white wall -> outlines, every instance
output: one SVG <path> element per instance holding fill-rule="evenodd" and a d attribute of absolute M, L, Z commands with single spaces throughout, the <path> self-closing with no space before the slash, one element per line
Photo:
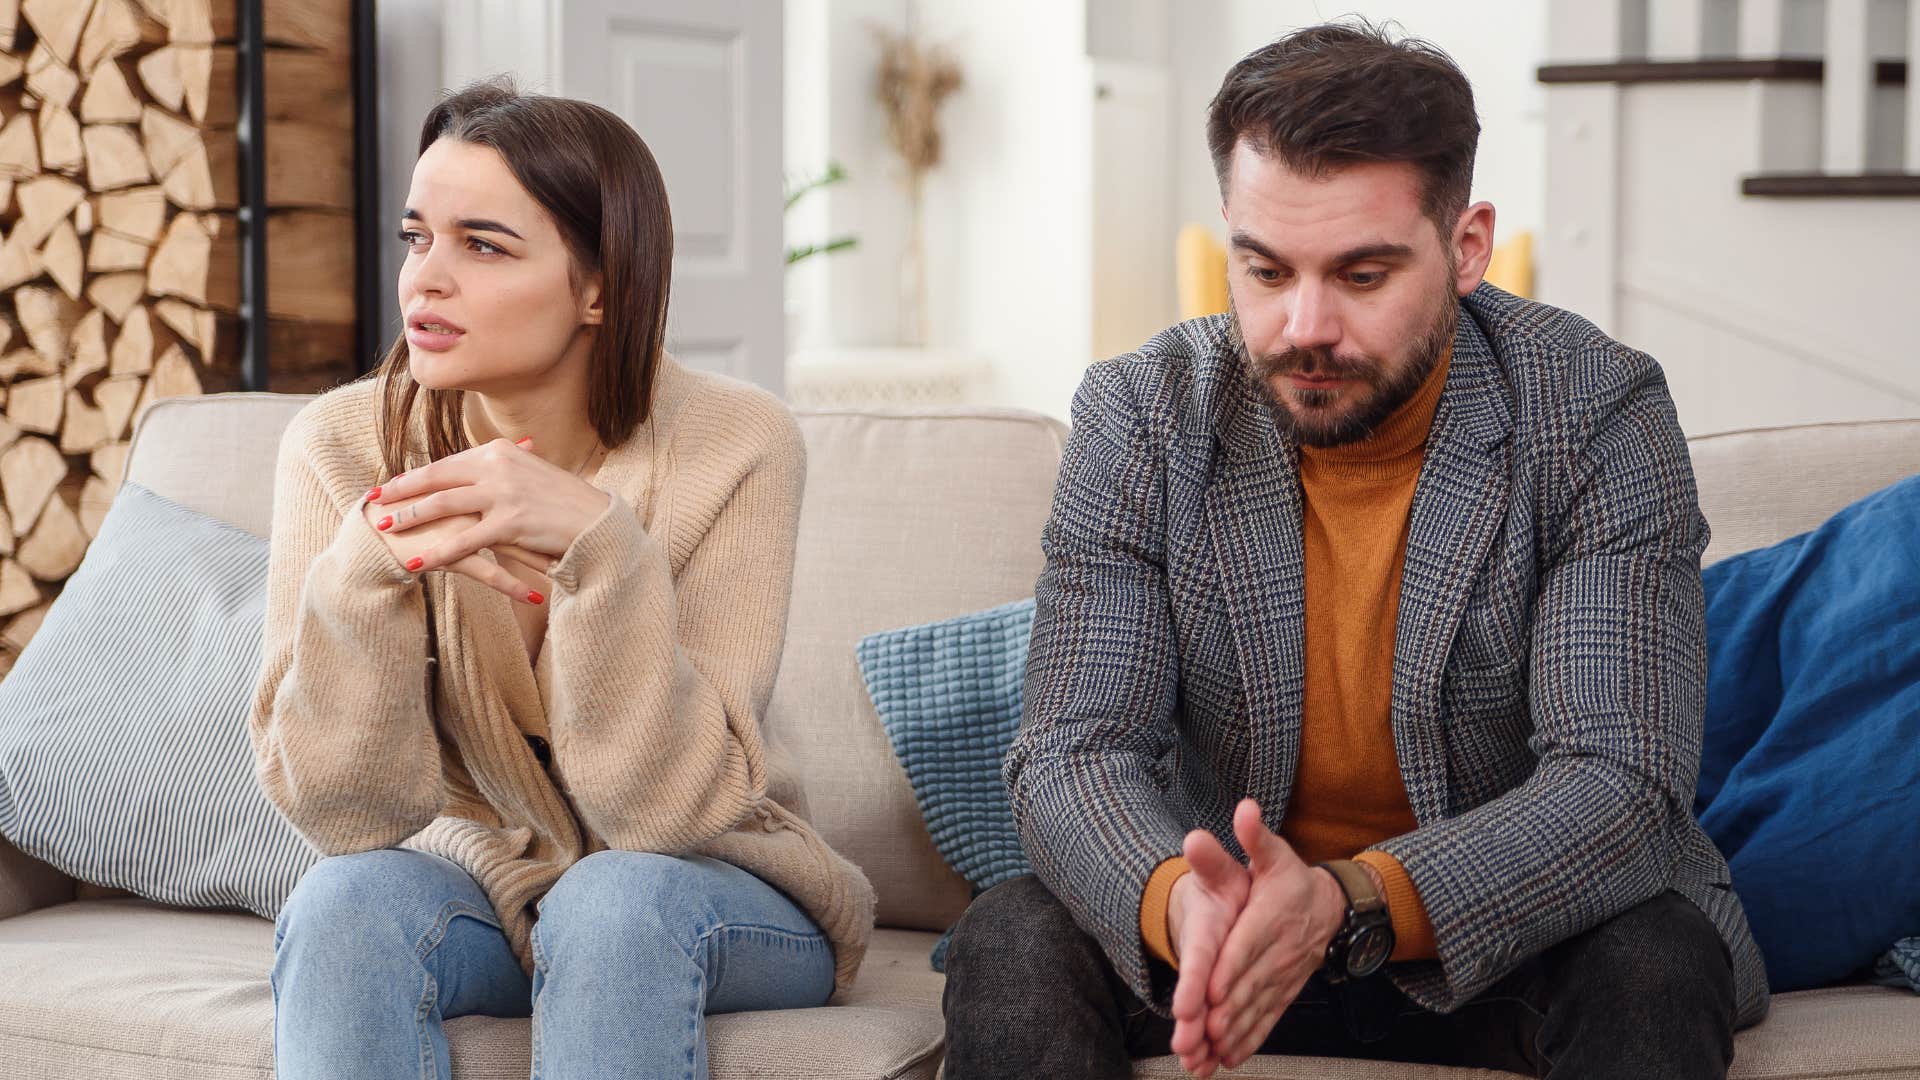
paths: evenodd
<path fill-rule="evenodd" d="M 1137 345 L 1177 317 L 1172 281 L 1173 236 L 1186 221 L 1220 227 L 1218 195 L 1204 141 L 1205 108 L 1228 68 L 1241 56 L 1290 29 L 1344 13 L 1301 0 L 921 0 L 915 7 L 923 36 L 954 48 L 968 83 L 943 111 L 947 158 L 926 186 L 929 346 L 977 353 L 995 372 L 994 400 L 1062 415 L 1088 361 Z M 854 179 L 802 204 L 788 219 L 789 243 L 854 232 L 862 246 L 791 270 L 787 282 L 797 348 L 899 345 L 898 261 L 907 230 L 906 203 L 870 87 L 877 53 L 869 24 L 905 25 L 908 0 L 785 0 L 787 19 L 787 168 L 791 174 L 811 173 L 838 159 Z M 1535 0 L 1459 0 L 1443 7 L 1406 0 L 1363 7 L 1369 18 L 1392 18 L 1450 51 L 1474 83 L 1483 126 L 1475 195 L 1496 202 L 1501 234 L 1540 227 L 1544 200 L 1544 99 L 1532 76 L 1545 54 L 1545 19 Z"/>
<path fill-rule="evenodd" d="M 389 239 L 399 226 L 399 216 L 410 184 L 420 128 L 441 87 L 442 26 L 440 0 L 381 0 L 376 9 L 376 39 L 380 175 L 381 303 L 382 347 L 401 331 L 396 282 L 406 249 L 397 239 Z"/>
<path fill-rule="evenodd" d="M 1471 82 L 1482 127 L 1477 157 L 1473 198 L 1491 201 L 1497 209 L 1497 234 L 1504 238 L 1519 230 L 1538 232 L 1545 218 L 1545 97 L 1534 72 L 1547 56 L 1546 8 L 1539 0 L 1473 0 L 1322 3 L 1311 0 L 1182 0 L 1171 26 L 1171 52 L 1176 94 L 1172 153 L 1177 161 L 1176 219 L 1220 225 L 1218 190 L 1205 147 L 1205 110 L 1227 69 L 1243 55 L 1291 30 L 1355 13 L 1376 21 L 1392 20 L 1402 33 L 1426 39 L 1449 53 Z"/>
<path fill-rule="evenodd" d="M 790 347 L 893 345 L 899 342 L 901 327 L 897 280 L 900 248 L 907 230 L 907 204 L 886 139 L 883 120 L 872 95 L 879 50 L 873 27 L 880 24 L 898 30 L 905 18 L 904 0 L 786 0 L 785 171 L 794 179 L 816 175 L 835 160 L 849 172 L 849 181 L 809 195 L 787 216 L 787 243 L 819 243 L 833 236 L 852 234 L 860 241 L 856 248 L 807 261 L 787 271 L 788 306 L 798 317 Z"/>
<path fill-rule="evenodd" d="M 928 176 L 923 193 L 928 347 L 975 354 L 991 367 L 993 399 L 1062 414 L 1090 354 L 1089 215 L 1090 67 L 1085 55 L 1084 9 L 1078 3 L 977 0 L 967 3 L 920 3 L 917 33 L 954 51 L 967 82 L 941 111 L 944 161 Z M 872 87 L 879 49 L 872 27 L 905 28 L 909 5 L 903 0 L 787 0 L 787 170 L 790 176 L 817 174 L 830 160 L 843 164 L 852 179 L 803 200 L 788 217 L 789 244 L 855 234 L 858 248 L 805 262 L 787 273 L 796 348 L 903 345 L 901 262 L 910 226 L 909 204 Z"/>
<path fill-rule="evenodd" d="M 926 31 L 932 39 L 951 41 L 971 81 L 946 111 L 949 166 L 933 174 L 926 187 L 929 327 L 932 343 L 978 352 L 993 363 L 1004 400 L 1063 415 L 1093 350 L 1091 336 L 1091 83 L 1080 15 L 1071 4 L 1011 0 L 970 0 L 963 4 L 925 4 Z"/>

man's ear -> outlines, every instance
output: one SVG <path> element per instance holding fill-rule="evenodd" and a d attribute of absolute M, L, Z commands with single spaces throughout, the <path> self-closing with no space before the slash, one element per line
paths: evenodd
<path fill-rule="evenodd" d="M 1491 203 L 1483 201 L 1467 207 L 1456 223 L 1451 240 L 1455 256 L 1456 276 L 1454 284 L 1457 295 L 1466 296 L 1480 284 L 1491 260 L 1495 227 L 1495 209 Z"/>
<path fill-rule="evenodd" d="M 580 299 L 581 305 L 581 325 L 599 326 L 604 323 L 604 308 L 602 290 L 602 279 L 596 274 L 584 283 Z"/>

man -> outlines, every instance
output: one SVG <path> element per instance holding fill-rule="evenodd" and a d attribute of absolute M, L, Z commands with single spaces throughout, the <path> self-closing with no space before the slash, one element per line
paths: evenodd
<path fill-rule="evenodd" d="M 1702 733 L 1705 661 L 1700 555 L 1707 540 L 1686 448 L 1659 366 L 1576 317 L 1480 284 L 1493 244 L 1494 208 L 1467 202 L 1479 129 L 1467 80 L 1439 50 L 1362 25 L 1307 28 L 1249 55 L 1230 72 L 1210 108 L 1209 138 L 1230 236 L 1230 315 L 1190 321 L 1089 372 L 1076 398 L 1039 580 L 1022 731 L 1004 766 L 1014 813 L 1036 873 L 985 893 L 961 921 L 948 954 L 949 1078 L 1128 1076 L 1130 1059 L 1170 1052 L 1200 1077 L 1264 1051 L 1484 1065 L 1555 1077 L 1724 1077 L 1735 1030 L 1766 1014 L 1765 975 L 1724 861 L 1691 816 Z"/>

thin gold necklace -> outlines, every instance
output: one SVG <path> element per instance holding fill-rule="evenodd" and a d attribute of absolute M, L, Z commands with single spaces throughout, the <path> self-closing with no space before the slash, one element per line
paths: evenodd
<path fill-rule="evenodd" d="M 581 477 L 585 467 L 600 453 L 601 449 L 597 441 L 595 445 L 590 451 L 588 455 L 573 471 L 572 475 L 577 478 Z"/>

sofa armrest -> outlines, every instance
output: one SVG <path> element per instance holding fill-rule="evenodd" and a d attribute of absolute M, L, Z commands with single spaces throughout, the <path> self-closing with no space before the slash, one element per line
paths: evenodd
<path fill-rule="evenodd" d="M 22 853 L 4 839 L 0 837 L 0 919 L 10 918 L 40 908 L 72 900 L 75 895 L 75 882 L 51 866 Z"/>

